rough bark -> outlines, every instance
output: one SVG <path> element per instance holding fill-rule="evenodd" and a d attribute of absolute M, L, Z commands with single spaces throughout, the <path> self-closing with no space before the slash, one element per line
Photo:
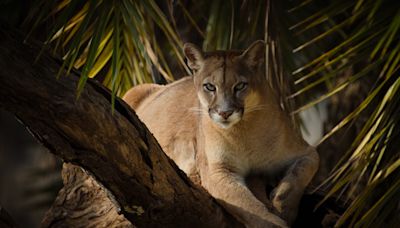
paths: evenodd
<path fill-rule="evenodd" d="M 80 75 L 74 72 L 66 73 L 57 80 L 55 76 L 61 64 L 49 55 L 45 53 L 35 62 L 41 49 L 39 44 L 23 44 L 23 36 L 0 28 L 0 106 L 16 115 L 30 130 L 37 139 L 53 153 L 70 163 L 83 167 L 91 176 L 86 178 L 84 174 L 75 171 L 79 169 L 71 166 L 64 174 L 64 180 L 72 185 L 77 184 L 76 189 L 70 188 L 60 193 L 54 207 L 53 213 L 44 220 L 44 225 L 75 225 L 68 223 L 75 214 L 69 214 L 76 210 L 81 217 L 79 225 L 90 224 L 92 219 L 97 218 L 96 222 L 107 222 L 111 217 L 122 225 L 130 225 L 117 213 L 118 209 L 130 221 L 139 227 L 212 227 L 241 226 L 238 222 L 228 215 L 213 199 L 208 193 L 191 182 L 162 151 L 155 139 L 130 108 L 122 102 L 117 100 L 114 114 L 111 113 L 110 94 L 101 85 L 89 79 L 79 99 L 76 98 L 76 88 Z M 101 183 L 102 189 L 107 189 L 103 194 L 97 183 Z M 92 193 L 96 193 L 92 196 L 86 196 Z M 92 177 L 98 182 L 93 182 Z M 105 197 L 107 192 L 109 199 Z"/>
<path fill-rule="evenodd" d="M 53 204 L 44 217 L 41 226 L 44 227 L 125 227 L 135 227 L 122 215 L 118 214 L 114 204 L 111 200 L 109 200 L 102 186 L 97 183 L 91 176 L 86 174 L 84 170 L 78 166 L 68 163 L 64 163 L 62 172 L 62 176 L 64 184 Z"/>

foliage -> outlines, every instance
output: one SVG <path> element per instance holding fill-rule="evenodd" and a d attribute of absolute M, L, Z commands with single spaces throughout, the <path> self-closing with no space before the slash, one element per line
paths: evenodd
<path fill-rule="evenodd" d="M 354 82 L 367 77 L 372 82 L 372 86 L 365 85 L 370 91 L 367 97 L 359 104 L 357 108 L 341 121 L 322 138 L 321 142 L 325 140 L 345 126 L 363 116 L 368 119 L 330 178 L 324 182 L 332 187 L 326 197 L 346 191 L 351 203 L 336 225 L 379 227 L 386 223 L 395 222 L 392 216 L 398 206 L 400 193 L 400 159 L 398 145 L 399 129 L 400 93 L 399 89 L 400 83 L 399 71 L 400 65 L 400 12 L 398 3 L 387 1 L 358 0 L 360 1 L 332 1 L 329 5 L 322 7 L 317 7 L 316 11 L 290 28 L 303 40 L 302 44 L 295 48 L 293 52 L 302 52 L 310 60 L 299 67 L 293 73 L 298 90 L 289 97 L 295 99 L 300 96 L 309 97 L 322 89 L 323 93 L 294 111 L 296 113 L 329 98 L 345 89 Z M 354 72 L 341 82 L 338 76 L 350 70 Z M 293 14 L 305 8 L 313 8 L 307 4 L 294 9 Z"/>
<path fill-rule="evenodd" d="M 42 1 L 31 12 L 30 18 L 37 18 L 34 28 L 49 20 L 51 29 L 47 43 L 52 44 L 57 52 L 63 55 L 65 65 L 69 70 L 74 67 L 83 71 L 78 91 L 82 89 L 87 78 L 96 77 L 112 90 L 114 95 L 121 95 L 133 85 L 156 80 L 159 73 L 167 81 L 172 81 L 178 68 L 188 73 L 181 52 L 182 41 L 195 40 L 201 42 L 204 50 L 243 48 L 256 39 L 264 39 L 267 43 L 267 74 L 273 86 L 281 95 L 283 105 L 294 114 L 331 98 L 354 83 L 366 78 L 374 83 L 364 86 L 371 91 L 359 105 L 323 137 L 323 141 L 362 116 L 368 119 L 331 177 L 325 182 L 332 188 L 327 197 L 345 191 L 352 201 L 336 225 L 367 226 L 373 227 L 392 221 L 390 217 L 397 207 L 400 193 L 400 161 L 398 145 L 399 126 L 400 79 L 399 75 L 400 59 L 400 8 L 398 2 L 388 0 L 326 1 L 308 0 L 300 2 L 282 1 L 202 1 L 183 0 L 169 1 L 140 1 L 120 0 L 108 1 L 102 0 L 94 1 L 61 0 L 55 3 L 51 1 Z M 299 107 L 293 111 L 294 103 Z M 343 81 L 342 74 L 347 74 Z M 359 189 L 360 183 L 365 188 Z"/>
<path fill-rule="evenodd" d="M 111 1 L 95 1 L 63 0 L 56 3 L 52 1 L 42 1 L 36 9 L 31 12 L 32 17 L 37 17 L 35 27 L 44 21 L 52 20 L 51 29 L 47 43 L 54 43 L 54 49 L 63 55 L 64 63 L 68 70 L 75 68 L 81 70 L 81 79 L 78 86 L 78 92 L 81 91 L 87 79 L 101 75 L 103 84 L 112 90 L 114 95 L 122 94 L 134 85 L 153 81 L 152 72 L 156 70 L 161 73 L 163 77 L 169 81 L 173 80 L 170 68 L 166 60 L 166 56 L 173 56 L 184 66 L 183 56 L 180 48 L 182 44 L 176 32 L 154 0 L 144 1 L 117 0 Z M 162 31 L 167 43 L 170 48 L 168 53 L 161 51 L 161 45 L 156 37 L 158 30 Z M 45 9 L 52 10 L 49 12 Z"/>

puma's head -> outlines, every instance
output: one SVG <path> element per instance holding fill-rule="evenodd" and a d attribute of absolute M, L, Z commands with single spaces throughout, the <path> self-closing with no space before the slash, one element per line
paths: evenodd
<path fill-rule="evenodd" d="M 245 113 L 258 105 L 259 101 L 259 92 L 262 87 L 264 79 L 263 68 L 265 49 L 265 45 L 263 41 L 256 41 L 246 50 L 242 52 L 238 51 L 226 51 L 204 52 L 195 45 L 188 43 L 184 44 L 184 52 L 188 61 L 188 65 L 194 72 L 194 83 L 197 91 L 198 97 L 204 111 L 208 112 L 209 117 L 219 126 L 223 128 L 229 128 L 240 121 Z"/>

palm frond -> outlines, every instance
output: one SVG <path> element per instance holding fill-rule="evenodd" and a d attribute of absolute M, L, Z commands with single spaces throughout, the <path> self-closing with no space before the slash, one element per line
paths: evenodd
<path fill-rule="evenodd" d="M 77 89 L 79 94 L 85 84 L 87 78 L 100 77 L 105 85 L 113 91 L 113 97 L 122 95 L 133 85 L 153 81 L 154 70 L 158 71 L 168 81 L 174 80 L 169 64 L 166 60 L 165 52 L 160 51 L 160 43 L 156 36 L 156 30 L 160 30 L 165 36 L 171 48 L 170 56 L 174 56 L 180 61 L 181 65 L 185 67 L 183 56 L 180 49 L 182 42 L 167 18 L 154 0 L 148 1 L 131 1 L 127 0 L 117 1 L 92 1 L 62 0 L 58 4 L 42 3 L 47 9 L 51 9 L 50 16 L 44 14 L 35 21 L 34 26 L 45 20 L 55 17 L 47 43 L 53 43 L 56 51 L 63 55 L 64 63 L 68 70 L 75 68 L 81 70 L 81 78 Z"/>
<path fill-rule="evenodd" d="M 291 95 L 289 99 L 308 101 L 293 112 L 297 113 L 315 105 L 322 101 L 343 90 L 349 85 L 362 78 L 367 77 L 371 80 L 375 81 L 369 89 L 369 93 L 353 112 L 344 118 L 323 137 L 321 143 L 361 116 L 367 118 L 365 123 L 350 147 L 334 170 L 333 174 L 324 183 L 330 187 L 330 191 L 325 198 L 346 192 L 346 199 L 351 202 L 346 211 L 337 222 L 336 226 L 356 226 L 378 227 L 391 221 L 391 217 L 399 202 L 400 188 L 398 180 L 400 176 L 398 143 L 395 139 L 398 135 L 400 95 L 399 87 L 400 79 L 399 75 L 400 61 L 399 57 L 400 29 L 400 15 L 399 4 L 392 5 L 392 1 L 383 1 L 362 0 L 358 1 L 336 1 L 321 9 L 297 23 L 291 28 L 298 39 L 304 41 L 293 50 L 308 60 L 299 65 L 293 72 L 296 82 L 297 91 Z M 339 83 L 337 75 L 351 68 L 353 73 Z M 291 13 L 301 11 L 304 6 L 297 6 Z M 320 92 L 319 97 L 315 98 L 310 96 Z M 317 3 L 310 1 L 307 6 Z M 312 50 L 310 55 L 307 49 Z M 386 209 L 382 210 L 384 204 Z"/>

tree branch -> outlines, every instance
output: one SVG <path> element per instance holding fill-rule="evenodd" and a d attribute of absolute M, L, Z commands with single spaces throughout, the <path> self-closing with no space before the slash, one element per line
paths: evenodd
<path fill-rule="evenodd" d="M 53 153 L 68 162 L 81 166 L 109 191 L 120 206 L 120 210 L 127 219 L 139 227 L 214 227 L 239 226 L 240 224 L 226 213 L 207 192 L 193 184 L 162 151 L 155 139 L 134 113 L 124 102 L 117 100 L 114 114 L 111 113 L 110 94 L 96 82 L 89 79 L 79 99 L 76 98 L 76 91 L 79 75 L 73 71 L 57 80 L 55 77 L 61 64 L 45 52 L 35 63 L 34 61 L 41 49 L 40 45 L 22 44 L 23 36 L 0 28 L 0 106 L 16 115 L 27 126 L 37 139 Z"/>

